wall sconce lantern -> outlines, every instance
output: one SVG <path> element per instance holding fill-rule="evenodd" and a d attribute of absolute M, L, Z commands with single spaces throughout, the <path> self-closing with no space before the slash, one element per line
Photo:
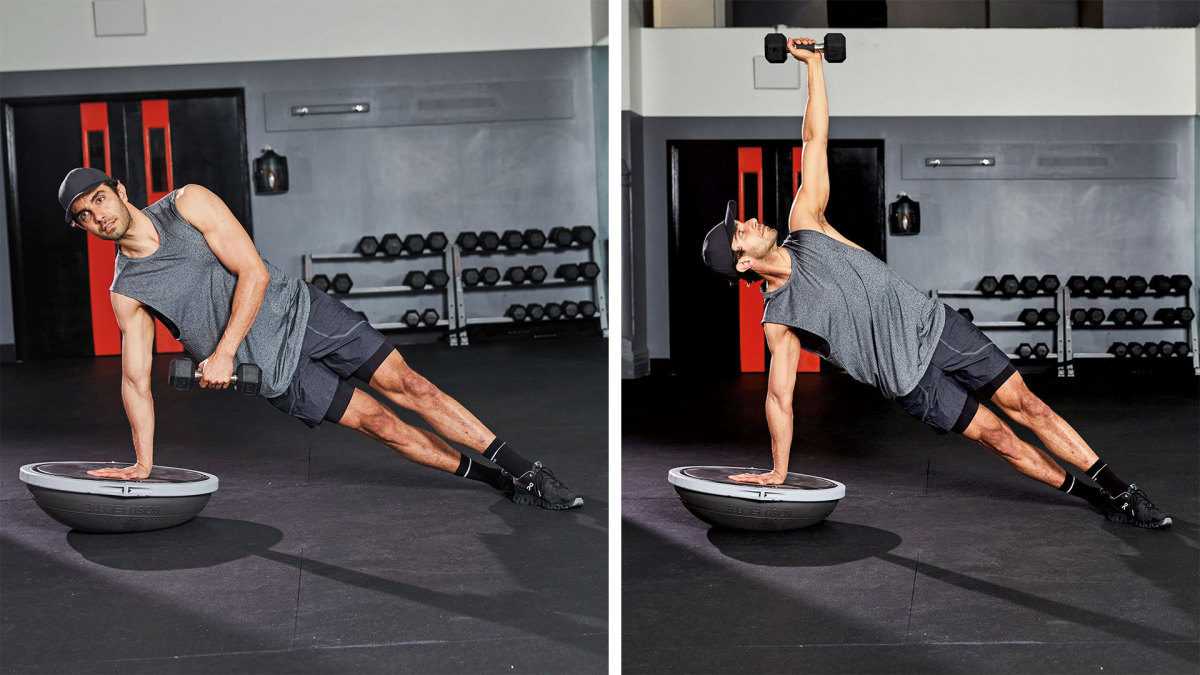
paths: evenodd
<path fill-rule="evenodd" d="M 254 160 L 254 173 L 255 191 L 259 194 L 281 194 L 288 191 L 288 179 L 287 158 L 274 152 L 270 146 L 266 146 L 260 156 Z"/>
<path fill-rule="evenodd" d="M 889 212 L 890 232 L 894 235 L 914 235 L 920 233 L 920 214 L 919 203 L 912 200 L 902 191 L 896 200 L 889 205 Z"/>

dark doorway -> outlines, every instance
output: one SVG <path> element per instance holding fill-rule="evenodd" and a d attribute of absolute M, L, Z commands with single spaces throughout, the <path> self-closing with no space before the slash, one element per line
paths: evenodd
<path fill-rule="evenodd" d="M 16 353 L 18 360 L 119 353 L 119 340 L 107 295 L 115 247 L 66 225 L 55 195 L 60 181 L 71 168 L 88 165 L 105 171 L 126 185 L 131 203 L 140 208 L 189 182 L 204 185 L 219 195 L 251 235 L 252 231 L 243 95 L 241 90 L 211 91 L 3 100 L 5 139 L 4 147 Z M 158 351 L 177 351 L 174 341 L 160 328 Z"/>
<path fill-rule="evenodd" d="M 705 233 L 722 218 L 727 201 L 743 195 L 742 206 L 746 218 L 756 216 L 785 233 L 787 220 L 798 179 L 799 140 L 725 140 L 717 141 L 668 141 L 670 219 L 669 270 L 671 369 L 676 372 L 762 372 L 770 357 L 762 358 L 761 328 L 756 328 L 761 312 L 756 316 L 744 304 L 760 291 L 757 287 L 731 286 L 705 268 L 699 255 Z M 826 215 L 829 222 L 848 238 L 886 262 L 883 140 L 830 140 L 828 150 L 831 193 Z M 761 157 L 761 161 L 746 163 L 746 156 Z"/>

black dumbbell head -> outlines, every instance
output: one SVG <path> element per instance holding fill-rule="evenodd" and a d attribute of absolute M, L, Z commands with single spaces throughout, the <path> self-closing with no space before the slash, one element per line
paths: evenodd
<path fill-rule="evenodd" d="M 437 288 L 443 288 L 447 286 L 449 281 L 449 275 L 446 271 L 439 269 L 433 269 L 427 275 L 430 285 Z"/>
<path fill-rule="evenodd" d="M 958 313 L 969 321 L 973 322 L 974 320 L 973 312 L 968 308 L 960 308 L 956 310 Z"/>
<path fill-rule="evenodd" d="M 342 294 L 349 293 L 353 285 L 353 281 L 347 273 L 337 273 L 332 281 L 331 287 L 335 293 Z"/>
<path fill-rule="evenodd" d="M 1125 294 L 1128 287 L 1128 283 L 1126 278 L 1118 275 L 1110 276 L 1106 283 L 1106 286 L 1110 293 L 1115 297 L 1119 297 Z"/>
<path fill-rule="evenodd" d="M 431 252 L 443 252 L 448 244 L 448 239 L 445 233 L 440 231 L 436 231 L 430 233 L 426 238 L 426 245 Z"/>
<path fill-rule="evenodd" d="M 556 320 L 562 318 L 563 312 L 562 306 L 558 303 L 552 302 L 546 304 L 545 307 L 546 317 L 551 320 Z"/>
<path fill-rule="evenodd" d="M 1032 355 L 1033 351 L 1033 347 L 1027 343 L 1022 343 L 1017 347 L 1016 354 L 1020 359 L 1029 359 Z"/>
<path fill-rule="evenodd" d="M 244 363 L 237 366 L 234 376 L 237 380 L 232 383 L 232 387 L 237 391 L 243 394 L 253 396 L 258 394 L 261 389 L 262 375 L 261 370 L 257 365 L 250 363 Z"/>
<path fill-rule="evenodd" d="M 314 275 L 310 283 L 319 291 L 326 292 L 330 289 L 330 281 L 327 275 L 323 274 Z"/>
<path fill-rule="evenodd" d="M 418 289 L 423 288 L 426 284 L 428 279 L 426 274 L 423 271 L 415 270 L 407 273 L 404 279 L 404 284 L 411 288 Z"/>
<path fill-rule="evenodd" d="M 1108 314 L 1108 319 L 1117 325 L 1124 325 L 1129 319 L 1129 312 L 1123 308 L 1115 308 Z"/>
<path fill-rule="evenodd" d="M 1148 283 L 1144 276 L 1136 275 L 1132 275 L 1127 278 L 1127 291 L 1130 296 L 1134 297 L 1138 297 L 1142 295 L 1147 291 Z"/>
<path fill-rule="evenodd" d="M 566 263 L 559 266 L 556 270 L 555 277 L 569 281 L 576 281 L 580 276 L 581 272 L 578 264 L 572 263 Z"/>
<path fill-rule="evenodd" d="M 1039 317 L 1042 323 L 1049 325 L 1057 324 L 1061 317 L 1061 316 L 1057 309 L 1053 308 L 1044 308 L 1039 313 Z"/>
<path fill-rule="evenodd" d="M 1176 356 L 1184 357 L 1191 356 L 1191 352 L 1190 343 L 1183 341 L 1178 341 L 1174 343 L 1174 351 Z"/>
<path fill-rule="evenodd" d="M 547 271 L 543 265 L 532 265 L 526 268 L 527 279 L 532 283 L 541 283 L 547 278 Z"/>
<path fill-rule="evenodd" d="M 1153 316 L 1154 320 L 1169 325 L 1173 324 L 1176 319 L 1176 309 L 1164 307 L 1156 310 Z"/>
<path fill-rule="evenodd" d="M 999 284 L 999 288 L 1001 293 L 1006 296 L 1015 296 L 1019 289 L 1019 281 L 1015 275 L 1008 274 L 1001 277 Z"/>
<path fill-rule="evenodd" d="M 544 247 L 547 241 L 545 233 L 539 229 L 531 228 L 524 231 L 523 236 L 525 245 L 532 249 L 540 249 Z"/>
<path fill-rule="evenodd" d="M 1081 296 L 1086 292 L 1087 286 L 1086 278 L 1081 275 L 1072 275 L 1067 282 L 1068 293 L 1073 296 Z"/>
<path fill-rule="evenodd" d="M 1071 310 L 1070 317 L 1072 325 L 1081 325 L 1087 322 L 1087 311 L 1082 308 L 1076 308 Z"/>
<path fill-rule="evenodd" d="M 1131 342 L 1128 346 L 1128 355 L 1131 357 L 1142 357 L 1145 352 L 1143 347 L 1141 343 Z"/>
<path fill-rule="evenodd" d="M 1036 358 L 1043 359 L 1049 355 L 1050 351 L 1049 346 L 1045 343 L 1038 343 L 1034 348 L 1034 355 Z"/>
<path fill-rule="evenodd" d="M 1121 342 L 1114 342 L 1107 351 L 1119 358 L 1125 358 L 1128 354 L 1128 348 L 1126 344 Z"/>
<path fill-rule="evenodd" d="M 420 314 L 415 309 L 411 309 L 406 311 L 402 318 L 402 322 L 409 327 L 414 327 L 420 324 L 421 318 Z"/>
<path fill-rule="evenodd" d="M 459 234 L 456 240 L 457 245 L 464 251 L 471 251 L 477 248 L 479 241 L 479 237 L 476 233 L 469 231 L 464 231 Z"/>
<path fill-rule="evenodd" d="M 585 300 L 579 303 L 579 310 L 582 316 L 587 317 L 591 317 L 595 315 L 597 311 L 597 308 L 595 303 L 589 300 Z"/>
<path fill-rule="evenodd" d="M 1148 357 L 1154 358 L 1161 356 L 1161 351 L 1158 343 L 1152 342 L 1147 342 L 1143 344 L 1144 353 Z"/>
<path fill-rule="evenodd" d="M 531 321 L 541 321 L 545 316 L 545 309 L 542 305 L 535 303 L 526 305 L 526 309 L 528 317 Z"/>
<path fill-rule="evenodd" d="M 424 236 L 415 233 L 405 236 L 403 244 L 404 244 L 404 250 L 411 254 L 417 254 L 423 251 L 426 245 Z"/>
<path fill-rule="evenodd" d="M 524 321 L 527 317 L 527 311 L 525 307 L 515 303 L 508 308 L 505 314 L 507 316 L 518 322 Z"/>
<path fill-rule="evenodd" d="M 1182 307 L 1177 309 L 1176 314 L 1176 318 L 1179 322 L 1184 323 L 1191 322 L 1195 317 L 1195 311 L 1189 307 Z"/>
<path fill-rule="evenodd" d="M 1043 276 L 1042 276 L 1039 282 L 1039 286 L 1044 293 L 1051 294 L 1055 293 L 1061 284 L 1057 276 L 1052 274 L 1048 274 Z"/>
<path fill-rule="evenodd" d="M 1192 288 L 1192 281 L 1187 275 L 1179 274 L 1170 277 L 1171 286 L 1172 290 L 1178 293 L 1186 293 Z"/>
<path fill-rule="evenodd" d="M 1096 297 L 1102 295 L 1106 286 L 1106 282 L 1103 277 L 1096 275 L 1092 275 L 1087 278 L 1087 292 L 1089 296 Z"/>
<path fill-rule="evenodd" d="M 1087 310 L 1087 321 L 1095 326 L 1103 323 L 1105 316 L 1103 309 L 1094 307 Z"/>
<path fill-rule="evenodd" d="M 381 241 L 381 245 L 385 253 L 389 256 L 398 256 L 404 251 L 404 245 L 398 234 L 390 233 L 383 236 Z"/>
<path fill-rule="evenodd" d="M 422 321 L 425 325 L 430 326 L 436 325 L 440 317 L 439 313 L 436 309 L 430 308 L 423 311 L 421 315 Z"/>
<path fill-rule="evenodd" d="M 1141 308 L 1135 308 L 1129 311 L 1129 321 L 1135 325 L 1140 325 L 1144 324 L 1148 317 L 1147 312 Z"/>
<path fill-rule="evenodd" d="M 1163 340 L 1159 342 L 1159 347 L 1161 356 L 1166 357 L 1171 357 L 1175 355 L 1175 346 L 1173 342 Z"/>
<path fill-rule="evenodd" d="M 481 232 L 479 236 L 479 245 L 482 250 L 487 251 L 494 251 L 498 249 L 500 244 L 500 236 L 494 231 L 487 230 Z"/>
<path fill-rule="evenodd" d="M 492 286 L 499 282 L 501 275 L 497 267 L 485 267 L 481 269 L 482 280 L 485 285 Z"/>
<path fill-rule="evenodd" d="M 824 56 L 827 61 L 831 63 L 843 63 L 846 59 L 846 40 L 844 35 L 840 33 L 830 33 L 825 35 L 824 40 Z"/>
<path fill-rule="evenodd" d="M 764 54 L 767 61 L 771 63 L 782 63 L 786 61 L 789 55 L 789 51 L 787 48 L 787 39 L 782 33 L 771 33 L 765 36 L 764 43 Z"/>
<path fill-rule="evenodd" d="M 1032 296 L 1037 293 L 1039 286 L 1039 280 L 1034 276 L 1028 275 L 1021 278 L 1019 282 L 1020 291 L 1027 296 Z"/>
<path fill-rule="evenodd" d="M 1171 289 L 1171 283 L 1169 277 L 1162 275 L 1153 275 L 1149 282 L 1149 290 L 1155 295 L 1165 295 L 1169 293 Z"/>
<path fill-rule="evenodd" d="M 523 247 L 524 241 L 523 235 L 518 230 L 505 230 L 501 236 L 501 241 L 506 248 L 510 250 L 517 250 Z"/>
<path fill-rule="evenodd" d="M 1039 320 L 1038 310 L 1031 308 L 1026 308 L 1020 312 L 1018 320 L 1028 326 L 1035 326 Z"/>
<path fill-rule="evenodd" d="M 989 296 L 995 294 L 999 288 L 999 283 L 996 277 L 988 275 L 982 278 L 977 287 L 985 296 Z"/>
<path fill-rule="evenodd" d="M 182 390 L 187 390 L 193 388 L 196 382 L 195 373 L 197 369 L 197 363 L 189 358 L 174 358 L 170 363 L 169 370 L 169 384 L 173 389 Z"/>
<path fill-rule="evenodd" d="M 526 273 L 525 269 L 519 266 L 514 266 L 507 269 L 503 278 L 513 284 L 523 284 L 526 278 Z"/>
<path fill-rule="evenodd" d="M 577 317 L 579 313 L 579 305 L 575 302 L 567 300 L 562 303 L 562 307 L 563 317 L 567 319 L 573 319 Z"/>
<path fill-rule="evenodd" d="M 378 240 L 373 236 L 364 236 L 359 241 L 356 247 L 356 251 L 362 255 L 368 257 L 373 256 L 379 251 L 380 245 Z"/>
<path fill-rule="evenodd" d="M 582 245 L 589 245 L 595 240 L 595 231 L 591 226 L 581 225 L 572 228 L 572 235 L 575 242 Z"/>
<path fill-rule="evenodd" d="M 562 248 L 570 246 L 573 241 L 573 236 L 570 229 L 565 227 L 559 227 L 551 228 L 549 235 L 549 241 L 556 247 Z"/>
<path fill-rule="evenodd" d="M 590 280 L 598 277 L 600 273 L 600 268 L 597 263 L 588 261 L 582 264 L 580 268 L 583 277 Z"/>
<path fill-rule="evenodd" d="M 462 281 L 465 286 L 475 286 L 479 284 L 481 280 L 481 275 L 478 269 L 474 268 L 465 268 L 462 272 Z"/>

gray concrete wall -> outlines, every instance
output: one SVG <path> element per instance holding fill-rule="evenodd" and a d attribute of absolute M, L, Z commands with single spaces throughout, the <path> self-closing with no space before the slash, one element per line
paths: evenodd
<path fill-rule="evenodd" d="M 885 139 L 885 192 L 889 202 L 902 190 L 922 205 L 922 233 L 911 237 L 888 237 L 888 263 L 919 289 L 970 289 L 986 274 L 1079 274 L 1195 273 L 1197 261 L 1195 119 L 1190 117 L 1108 118 L 836 118 L 831 121 L 831 139 Z M 979 143 L 1030 143 L 1041 139 L 1061 143 L 1168 143 L 1176 148 L 1176 171 L 1173 179 L 902 180 L 900 147 L 910 143 L 974 144 Z M 645 192 L 644 237 L 633 247 L 645 256 L 646 273 L 637 292 L 645 292 L 645 316 L 633 318 L 644 331 L 651 358 L 670 358 L 668 259 L 667 141 L 690 139 L 799 139 L 801 118 L 790 119 L 756 118 L 641 118 L 643 147 L 633 158 L 642 165 L 633 169 Z M 980 320 L 992 320 L 1020 305 L 994 301 L 974 311 Z M 1099 332 L 1076 336 L 1076 351 L 1086 351 L 1117 338 Z M 1000 337 L 998 345 L 1007 341 L 1020 342 L 1019 333 Z"/>
<path fill-rule="evenodd" d="M 227 88 L 244 88 L 249 164 L 267 144 L 289 159 L 290 190 L 287 194 L 251 198 L 255 241 L 262 255 L 288 273 L 300 275 L 303 252 L 349 252 L 361 235 L 391 232 L 461 231 L 588 224 L 596 227 L 604 221 L 597 160 L 597 111 L 594 88 L 607 89 L 592 61 L 602 49 L 583 47 L 563 49 L 110 69 L 0 73 L 0 92 L 6 98 Z M 264 95 L 269 91 L 375 88 L 405 85 L 493 82 L 563 78 L 571 81 L 574 116 L 566 119 L 270 132 L 265 129 Z M 469 295 L 468 310 L 472 315 L 500 315 L 508 304 L 591 297 L 583 286 L 553 291 L 494 291 Z M 433 267 L 438 261 L 431 257 L 418 263 L 355 263 L 345 267 L 359 286 L 399 284 L 407 269 Z M 406 298 L 355 299 L 348 303 L 377 320 L 392 320 L 415 302 Z M 13 342 L 9 257 L 4 253 L 0 266 L 0 344 Z M 579 251 L 526 257 L 468 258 L 464 265 L 553 264 L 583 259 Z M 333 273 L 343 268 L 328 263 L 317 270 Z M 434 296 L 421 296 L 417 306 L 434 304 Z M 57 185 L 46 185 L 47 198 L 52 198 Z M 7 247 L 7 222 L 0 251 Z"/>

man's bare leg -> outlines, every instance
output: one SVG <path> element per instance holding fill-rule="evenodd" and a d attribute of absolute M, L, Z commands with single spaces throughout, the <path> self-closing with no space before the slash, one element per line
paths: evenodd
<path fill-rule="evenodd" d="M 1007 424 L 986 407 L 980 406 L 972 421 L 962 435 L 977 442 L 1006 461 L 1022 474 L 1056 488 L 1062 484 L 1066 475 L 1064 469 L 1058 465 L 1044 452 L 1020 439 Z"/>
<path fill-rule="evenodd" d="M 1049 452 L 1085 472 L 1100 459 L 1082 437 L 1060 416 L 1029 390 L 1020 374 L 1016 373 L 1001 386 L 991 398 L 1012 420 L 1032 430 L 1045 445 Z"/>

